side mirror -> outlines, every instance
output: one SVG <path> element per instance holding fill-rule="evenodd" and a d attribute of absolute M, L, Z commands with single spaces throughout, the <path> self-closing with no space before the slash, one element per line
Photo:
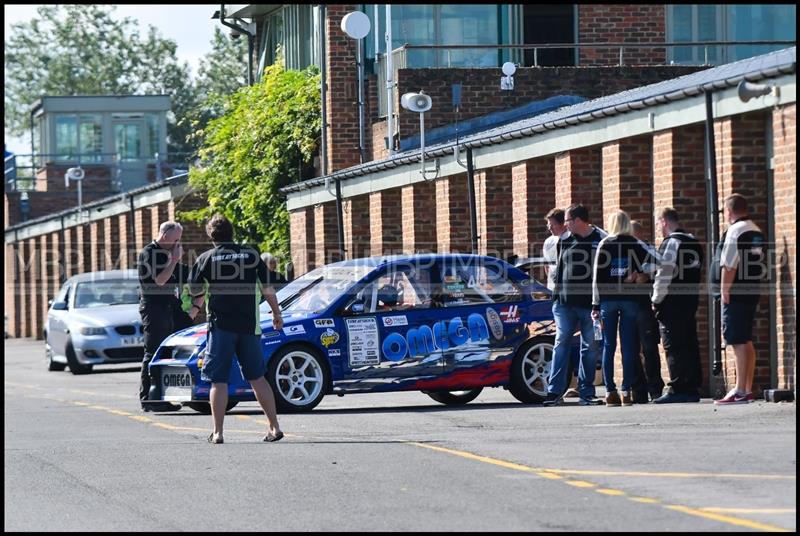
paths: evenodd
<path fill-rule="evenodd" d="M 365 306 L 363 302 L 355 302 L 350 306 L 350 311 L 355 314 L 360 314 L 364 312 L 365 308 Z"/>
<path fill-rule="evenodd" d="M 52 309 L 55 310 L 68 310 L 67 303 L 62 301 L 54 302 L 53 303 L 51 299 L 52 305 Z"/>

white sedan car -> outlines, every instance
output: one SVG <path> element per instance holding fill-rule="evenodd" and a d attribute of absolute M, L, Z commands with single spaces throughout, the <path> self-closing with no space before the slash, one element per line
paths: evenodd
<path fill-rule="evenodd" d="M 66 281 L 50 304 L 45 327 L 46 363 L 49 371 L 62 371 L 68 365 L 72 374 L 85 374 L 92 371 L 93 365 L 142 361 L 144 351 L 139 302 L 139 282 L 136 270 L 118 270 L 86 273 L 74 276 Z"/>

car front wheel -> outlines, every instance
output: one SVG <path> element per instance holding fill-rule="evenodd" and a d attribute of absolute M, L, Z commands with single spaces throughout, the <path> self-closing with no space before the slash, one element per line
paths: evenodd
<path fill-rule="evenodd" d="M 53 359 L 53 354 L 52 349 L 49 344 L 45 344 L 45 359 L 47 366 L 47 371 L 62 371 L 66 369 L 66 365 L 62 363 L 56 362 Z"/>
<path fill-rule="evenodd" d="M 482 387 L 470 390 L 454 391 L 429 391 L 425 393 L 436 401 L 446 405 L 463 405 L 470 402 L 479 396 L 483 389 Z"/>
<path fill-rule="evenodd" d="M 518 351 L 511 365 L 509 388 L 512 395 L 523 403 L 539 403 L 543 401 L 547 394 L 550 371 L 553 359 L 554 339 L 547 337 L 536 337 L 523 344 Z"/>
<path fill-rule="evenodd" d="M 66 355 L 69 367 L 71 372 L 75 375 L 80 375 L 92 373 L 93 365 L 84 365 L 78 362 L 77 356 L 73 347 L 71 341 L 67 346 L 66 351 Z"/>
<path fill-rule="evenodd" d="M 288 346 L 277 351 L 270 360 L 266 377 L 274 392 L 276 404 L 279 411 L 287 413 L 293 413 L 309 411 L 318 405 L 324 396 L 329 379 L 329 374 L 327 365 L 315 350 L 304 346 Z"/>

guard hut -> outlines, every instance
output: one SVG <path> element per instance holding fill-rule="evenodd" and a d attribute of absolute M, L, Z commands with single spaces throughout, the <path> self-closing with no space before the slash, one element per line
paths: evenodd
<path fill-rule="evenodd" d="M 21 204 L 18 222 L 77 206 L 76 182 L 65 183 L 65 174 L 69 168 L 81 168 L 85 174 L 82 183 L 83 203 L 143 186 L 171 176 L 174 170 L 167 164 L 166 117 L 171 105 L 169 96 L 165 95 L 45 96 L 35 102 L 30 112 L 31 138 L 31 154 L 16 154 L 16 173 L 12 181 L 6 173 L 6 193 L 13 211 L 17 195 Z"/>

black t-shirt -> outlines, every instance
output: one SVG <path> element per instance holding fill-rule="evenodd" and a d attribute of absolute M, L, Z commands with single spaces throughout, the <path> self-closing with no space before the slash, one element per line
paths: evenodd
<path fill-rule="evenodd" d="M 570 306 L 586 308 L 592 308 L 592 288 L 593 264 L 597 247 L 604 236 L 595 227 L 590 234 L 585 237 L 573 234 L 559 242 L 559 254 L 554 295 L 554 301 Z"/>
<path fill-rule="evenodd" d="M 211 325 L 227 331 L 260 335 L 259 314 L 258 310 L 261 296 L 261 284 L 272 284 L 268 269 L 254 248 L 244 245 L 225 243 L 208 250 L 199 256 L 192 269 L 189 277 L 192 295 L 196 296 L 204 293 L 204 284 L 208 283 L 207 298 L 207 311 Z"/>
<path fill-rule="evenodd" d="M 624 281 L 633 273 L 643 273 L 645 264 L 653 263 L 655 259 L 649 254 L 642 242 L 629 235 L 616 235 L 606 237 L 600 242 L 595 259 L 594 271 L 593 305 L 597 306 L 604 301 L 623 300 L 642 301 L 643 295 L 649 302 L 650 298 L 649 286 Z"/>
<path fill-rule="evenodd" d="M 176 295 L 180 287 L 187 282 L 189 274 L 189 267 L 181 263 L 176 264 L 172 274 L 163 286 L 159 286 L 155 281 L 155 277 L 166 269 L 169 263 L 169 251 L 160 247 L 154 239 L 140 251 L 137 262 L 137 268 L 140 285 L 140 307 L 171 307 L 177 302 Z"/>
<path fill-rule="evenodd" d="M 717 249 L 714 270 L 714 274 L 718 282 L 721 276 L 720 267 L 736 270 L 735 276 L 730 291 L 731 301 L 748 300 L 757 300 L 759 295 L 765 291 L 765 283 L 769 280 L 767 261 L 767 245 L 763 234 L 758 226 L 751 220 L 747 218 L 740 218 L 731 225 L 723 235 Z"/>

